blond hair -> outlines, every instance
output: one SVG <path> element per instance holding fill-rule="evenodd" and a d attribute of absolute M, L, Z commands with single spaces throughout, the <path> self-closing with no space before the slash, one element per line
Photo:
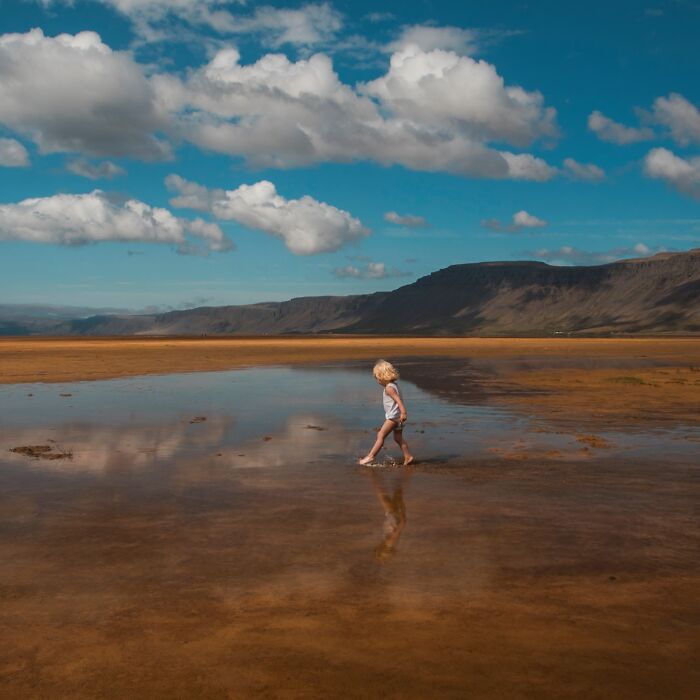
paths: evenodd
<path fill-rule="evenodd" d="M 391 363 L 385 360 L 378 360 L 375 364 L 373 370 L 373 374 L 376 379 L 382 383 L 386 383 L 397 380 L 399 377 L 399 373 Z"/>

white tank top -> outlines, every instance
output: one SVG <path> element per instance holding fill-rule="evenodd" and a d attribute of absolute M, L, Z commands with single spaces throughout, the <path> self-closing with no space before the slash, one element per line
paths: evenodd
<path fill-rule="evenodd" d="M 395 420 L 398 422 L 401 412 L 398 404 L 387 392 L 387 388 L 392 387 L 402 399 L 400 390 L 397 384 L 393 382 L 389 382 L 385 387 L 383 391 L 383 404 L 386 419 Z"/>

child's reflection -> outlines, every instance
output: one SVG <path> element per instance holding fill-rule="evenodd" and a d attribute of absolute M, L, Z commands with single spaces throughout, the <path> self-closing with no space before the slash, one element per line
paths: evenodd
<path fill-rule="evenodd" d="M 375 470 L 370 470 L 369 476 L 384 513 L 384 520 L 382 528 L 383 538 L 381 542 L 375 549 L 375 556 L 381 562 L 387 562 L 394 554 L 401 534 L 406 524 L 406 509 L 403 496 L 403 491 L 410 478 L 409 474 L 402 471 L 397 479 L 393 480 L 393 496 L 388 495 L 392 491 L 383 484 Z"/>

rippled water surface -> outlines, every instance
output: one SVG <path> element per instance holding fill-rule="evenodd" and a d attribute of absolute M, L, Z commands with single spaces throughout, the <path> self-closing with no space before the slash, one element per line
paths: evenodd
<path fill-rule="evenodd" d="M 407 364 L 402 388 L 410 415 L 406 436 L 419 461 L 414 470 L 398 467 L 399 449 L 389 443 L 374 469 L 357 467 L 382 419 L 380 391 L 364 364 L 331 365 L 314 369 L 280 367 L 55 385 L 0 386 L 0 689 L 5 697 L 630 697 L 694 697 L 700 678 L 693 662 L 700 648 L 698 495 L 700 430 L 692 424 L 596 431 L 593 443 L 585 427 L 566 431 L 524 408 L 507 410 L 470 378 L 473 367 L 426 361 Z M 39 458 L 9 450 L 40 446 Z"/>

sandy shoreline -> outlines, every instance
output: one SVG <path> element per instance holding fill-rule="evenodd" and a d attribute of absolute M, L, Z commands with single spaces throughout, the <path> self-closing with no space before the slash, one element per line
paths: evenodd
<path fill-rule="evenodd" d="M 630 339 L 548 338 L 409 338 L 324 336 L 313 337 L 203 338 L 0 338 L 0 383 L 57 382 L 92 380 L 167 373 L 223 370 L 246 366 L 300 363 L 363 359 L 371 360 L 380 357 L 453 357 L 476 358 L 523 356 L 593 358 L 651 357 L 663 365 L 700 364 L 700 338 L 638 338 Z"/>

